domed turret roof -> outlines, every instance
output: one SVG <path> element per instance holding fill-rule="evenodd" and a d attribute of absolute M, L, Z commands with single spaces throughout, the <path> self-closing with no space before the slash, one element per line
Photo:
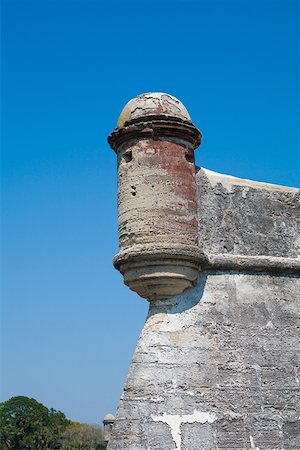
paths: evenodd
<path fill-rule="evenodd" d="M 175 97 L 165 93 L 153 92 L 155 93 L 144 93 L 129 101 L 124 108 L 118 120 L 117 128 L 122 128 L 125 124 L 125 122 L 149 116 L 163 116 L 175 118 L 187 121 L 192 121 L 187 110 L 183 104 Z"/>
<path fill-rule="evenodd" d="M 105 421 L 111 421 L 115 420 L 115 417 L 111 414 L 109 413 L 105 415 L 104 420 Z"/>

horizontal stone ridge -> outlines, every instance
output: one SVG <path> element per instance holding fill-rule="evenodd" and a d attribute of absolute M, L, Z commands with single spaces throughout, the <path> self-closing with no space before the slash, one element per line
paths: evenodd
<path fill-rule="evenodd" d="M 207 256 L 207 261 L 201 266 L 204 268 L 219 270 L 232 270 L 246 272 L 275 272 L 291 274 L 300 274 L 300 259 L 295 258 L 260 256 L 230 255 L 223 254 L 219 255 L 211 255 Z"/>
<path fill-rule="evenodd" d="M 126 122 L 124 126 L 115 130 L 109 135 L 108 140 L 111 147 L 117 152 L 120 145 L 127 141 L 138 139 L 152 138 L 157 139 L 164 137 L 167 141 L 168 138 L 180 139 L 184 138 L 194 149 L 200 145 L 202 136 L 201 133 L 191 122 L 170 117 L 150 116 L 149 117 L 136 119 L 129 122 Z"/>
<path fill-rule="evenodd" d="M 278 257 L 255 255 L 251 256 L 234 254 L 213 254 L 209 255 L 204 253 L 196 246 L 189 246 L 170 244 L 161 245 L 151 244 L 143 244 L 139 245 L 135 245 L 128 249 L 119 252 L 112 261 L 116 269 L 120 270 L 120 265 L 133 260 L 137 261 L 145 258 L 149 259 L 149 265 L 151 265 L 151 258 L 155 258 L 161 257 L 170 258 L 169 254 L 175 259 L 177 258 L 181 260 L 193 258 L 194 264 L 198 264 L 199 270 L 211 269 L 216 270 L 229 270 L 253 272 L 281 272 L 291 274 L 300 274 L 300 258 Z"/>

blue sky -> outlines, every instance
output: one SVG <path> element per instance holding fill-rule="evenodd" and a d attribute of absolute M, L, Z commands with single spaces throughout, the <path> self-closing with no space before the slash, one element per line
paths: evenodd
<path fill-rule="evenodd" d="M 14 395 L 28 395 L 51 407 L 63 410 L 70 419 L 93 423 L 100 422 L 106 412 L 115 412 L 136 342 L 147 313 L 147 303 L 125 287 L 118 272 L 113 269 L 111 259 L 117 251 L 116 158 L 107 143 L 107 136 L 114 128 L 120 111 L 128 100 L 142 92 L 161 91 L 177 96 L 187 107 L 194 122 L 203 132 L 203 142 L 196 156 L 197 164 L 215 171 L 251 179 L 279 184 L 300 186 L 299 149 L 299 13 L 296 0 L 174 1 L 27 1 L 6 0 L 3 4 L 2 136 L 3 226 L 3 284 L 2 321 L 3 350 L 2 401 Z"/>

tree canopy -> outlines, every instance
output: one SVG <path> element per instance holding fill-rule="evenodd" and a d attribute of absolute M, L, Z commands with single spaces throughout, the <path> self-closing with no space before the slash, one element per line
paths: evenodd
<path fill-rule="evenodd" d="M 104 450 L 106 446 L 104 444 L 102 431 L 100 427 L 96 425 L 92 425 L 73 422 L 66 430 L 63 434 L 62 445 L 62 450 L 84 450 L 88 449 L 99 450 Z"/>
<path fill-rule="evenodd" d="M 48 408 L 34 399 L 23 396 L 16 396 L 0 404 L 0 449 L 3 450 L 55 450 L 59 449 L 64 450 L 100 450 L 104 449 L 101 428 L 97 426 L 75 423 L 68 420 L 63 412 Z"/>

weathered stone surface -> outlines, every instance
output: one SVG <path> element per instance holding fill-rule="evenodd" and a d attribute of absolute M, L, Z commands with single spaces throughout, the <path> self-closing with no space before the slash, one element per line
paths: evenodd
<path fill-rule="evenodd" d="M 197 174 L 199 213 L 199 244 L 202 251 L 210 255 L 217 255 L 221 254 L 234 255 L 285 257 L 298 257 L 300 253 L 300 190 L 288 187 L 250 181 L 232 177 L 201 169 Z"/>
<path fill-rule="evenodd" d="M 103 438 L 106 443 L 110 442 L 112 430 L 115 420 L 115 417 L 111 414 L 109 413 L 105 415 L 103 422 Z"/>
<path fill-rule="evenodd" d="M 141 94 L 127 103 L 122 112 L 118 120 L 117 127 L 120 128 L 124 126 L 128 122 L 142 118 L 143 119 L 149 116 L 162 116 L 176 118 L 182 120 L 192 121 L 188 112 L 182 103 L 176 97 L 163 93 L 155 93 L 151 92 L 149 93 Z"/>
<path fill-rule="evenodd" d="M 206 272 L 201 275 L 197 286 L 168 301 L 152 302 L 146 323 L 138 343 L 120 403 L 113 432 L 114 436 L 109 445 L 109 450 L 141 449 L 179 449 L 183 450 L 202 449 L 300 449 L 299 345 L 300 305 L 299 301 L 300 283 L 299 278 L 290 276 Z M 130 422 L 136 423 L 133 429 Z"/>
<path fill-rule="evenodd" d="M 115 265 L 124 276 L 124 283 L 141 296 L 151 300 L 176 295 L 196 284 L 199 269 L 198 240 L 197 199 L 194 157 L 194 150 L 200 143 L 201 134 L 192 123 L 187 111 L 180 101 L 173 97 L 162 93 L 149 93 L 140 96 L 130 101 L 122 112 L 116 129 L 109 138 L 110 144 L 117 153 L 118 159 L 118 191 L 119 235 L 120 253 L 114 258 Z"/>
<path fill-rule="evenodd" d="M 107 450 L 300 450 L 300 205 L 299 190 L 239 179 L 200 169 L 196 175 L 197 191 L 194 182 L 193 165 L 186 159 L 185 150 L 194 148 L 197 137 L 180 102 L 161 98 L 163 94 L 147 94 L 129 104 L 122 114 L 112 142 L 119 154 L 119 198 L 121 250 L 114 261 L 123 274 L 126 283 L 151 301 L 148 316 L 134 355 Z M 160 293 L 156 296 L 155 279 L 159 279 Z M 167 142 L 156 138 L 160 132 L 165 137 Z M 164 113 L 168 115 L 167 123 L 160 119 Z M 170 106 L 169 116 L 165 110 Z"/>

